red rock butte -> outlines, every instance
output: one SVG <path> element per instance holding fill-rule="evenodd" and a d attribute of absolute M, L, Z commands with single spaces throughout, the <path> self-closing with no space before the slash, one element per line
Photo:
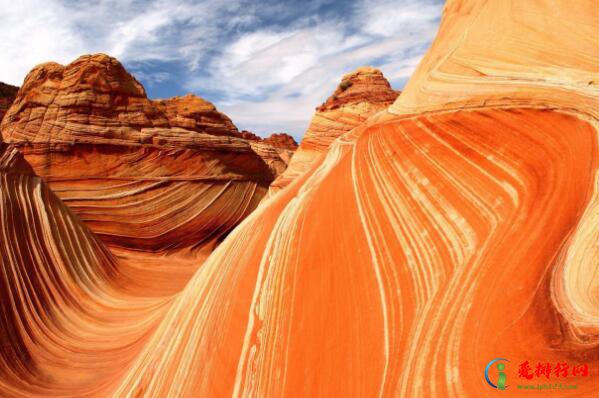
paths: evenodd
<path fill-rule="evenodd" d="M 256 207 L 273 178 L 285 168 L 290 155 L 288 150 L 270 146 L 267 142 L 260 146 L 260 155 L 252 148 L 253 143 L 243 138 L 231 120 L 208 101 L 193 95 L 160 100 L 149 100 L 142 85 L 115 59 L 102 54 L 82 56 L 67 66 L 51 63 L 36 66 L 29 74 L 1 125 L 4 141 L 20 148 L 36 173 L 45 179 L 56 194 L 105 242 L 111 245 L 140 251 L 161 252 L 183 249 L 206 254 L 236 225 Z"/>
<path fill-rule="evenodd" d="M 508 396 L 540 396 L 542 391 L 517 389 L 519 384 L 571 384 L 577 389 L 551 392 L 551 396 L 593 397 L 599 389 L 599 206 L 598 109 L 599 41 L 599 23 L 593 1 L 448 0 L 435 41 L 397 101 L 331 142 L 325 156 L 315 157 L 306 171 L 262 204 L 235 228 L 185 284 L 147 277 L 150 266 L 123 274 L 124 265 L 25 163 L 14 146 L 5 147 L 0 162 L 0 241 L 3 272 L 0 276 L 2 350 L 0 354 L 0 390 L 3 396 L 286 397 L 484 397 L 496 393 L 484 378 L 485 367 L 493 358 L 506 358 L 507 390 L 496 394 Z M 588 375 L 529 380 L 517 376 L 519 362 L 588 365 Z M 26 140 L 34 130 L 12 128 L 24 88 L 2 124 L 4 138 Z M 103 140 L 122 140 L 142 133 L 102 126 Z M 65 122 L 66 130 L 53 133 L 68 140 L 82 130 Z M 39 95 L 61 85 L 59 79 Z"/>

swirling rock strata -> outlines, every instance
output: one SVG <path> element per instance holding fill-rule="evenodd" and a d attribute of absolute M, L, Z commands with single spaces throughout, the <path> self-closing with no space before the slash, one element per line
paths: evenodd
<path fill-rule="evenodd" d="M 0 396 L 7 397 L 77 396 L 107 396 L 116 380 L 121 378 L 143 346 L 163 315 L 174 292 L 179 291 L 197 267 L 184 267 L 173 258 L 159 267 L 150 267 L 140 262 L 134 266 L 121 263 L 68 207 L 64 205 L 27 163 L 18 149 L 4 146 L 0 151 L 0 280 Z"/>
<path fill-rule="evenodd" d="M 228 144 L 218 147 L 213 141 L 211 150 L 161 145 L 125 146 L 81 144 L 70 146 L 24 146 L 20 147 L 33 167 L 73 211 L 101 238 L 109 245 L 154 252 L 186 248 L 192 249 L 205 247 L 209 252 L 215 244 L 255 208 L 265 193 L 271 171 L 260 157 L 248 147 L 240 153 Z"/>
<path fill-rule="evenodd" d="M 232 121 L 207 101 L 192 95 L 162 100 L 149 100 L 142 85 L 114 58 L 99 54 L 83 56 L 67 66 L 51 63 L 38 66 L 30 72 L 2 124 L 2 134 L 6 142 L 19 147 L 38 175 L 44 178 L 62 199 L 99 237 L 112 246 L 155 252 L 186 248 L 211 250 L 226 234 L 255 208 L 276 175 L 284 170 L 288 161 L 280 156 L 282 150 L 265 143 L 255 146 L 254 142 L 242 138 Z"/>
<path fill-rule="evenodd" d="M 293 155 L 288 168 L 271 185 L 269 192 L 273 194 L 285 187 L 300 175 L 307 171 L 318 158 L 325 155 L 332 142 L 336 139 L 362 123 L 369 117 L 391 105 L 399 95 L 399 91 L 394 91 L 379 69 L 369 67 L 362 67 L 345 75 L 334 92 L 316 111 L 298 149 Z"/>
<path fill-rule="evenodd" d="M 599 74 L 598 42 L 584 39 L 599 34 L 592 2 L 453 1 L 447 3 L 440 35 L 403 94 L 389 111 L 381 112 L 331 144 L 326 157 L 260 207 L 224 241 L 185 288 L 136 362 L 115 392 L 119 394 L 237 396 L 341 396 L 482 397 L 494 391 L 483 378 L 485 365 L 495 357 L 508 358 L 506 365 L 511 391 L 519 384 L 539 384 L 518 377 L 518 365 L 522 362 L 588 364 L 589 376 L 566 380 L 578 387 L 567 394 L 579 397 L 593 396 L 599 386 L 599 317 L 597 240 L 599 191 L 598 124 L 599 94 L 595 88 L 578 81 Z M 171 338 L 176 331 L 184 338 Z"/>
<path fill-rule="evenodd" d="M 588 376 L 558 380 L 578 387 L 561 395 L 593 397 L 599 387 L 599 291 L 597 244 L 599 197 L 599 93 L 591 86 L 579 84 L 578 78 L 599 74 L 599 42 L 584 39 L 599 34 L 592 1 L 448 1 L 437 40 L 408 87 L 390 109 L 380 112 L 333 142 L 327 152 L 289 186 L 258 207 L 218 247 L 177 294 L 151 299 L 150 290 L 134 284 L 145 278 L 120 279 L 123 266 L 104 255 L 100 245 L 54 197 L 14 180 L 2 185 L 0 206 L 2 221 L 2 318 L 5 345 L 1 351 L 0 391 L 7 396 L 256 396 L 481 397 L 494 393 L 483 377 L 486 363 L 499 356 L 511 360 L 505 365 L 511 390 L 498 393 L 518 396 L 517 384 L 546 384 L 518 379 L 517 366 L 521 362 L 588 364 Z M 158 288 L 171 282 L 164 277 L 155 281 Z M 485 63 L 484 74 L 471 68 Z M 0 164 L 12 165 L 19 162 L 4 159 Z"/>

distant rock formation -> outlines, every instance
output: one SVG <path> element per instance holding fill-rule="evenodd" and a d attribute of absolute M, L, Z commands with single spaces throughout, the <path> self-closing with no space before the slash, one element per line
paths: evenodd
<path fill-rule="evenodd" d="M 386 108 L 392 104 L 400 93 L 392 89 L 390 85 L 380 70 L 370 67 L 362 67 L 352 72 L 344 75 L 335 92 L 320 106 L 316 108 L 316 112 L 304 136 L 298 149 L 293 156 L 288 167 L 271 185 L 270 194 L 276 193 L 309 169 L 317 157 L 324 156 L 332 142 L 358 125 L 374 114 Z"/>
<path fill-rule="evenodd" d="M 263 139 L 262 138 L 250 131 L 246 130 L 243 130 L 239 132 L 239 136 L 242 138 L 253 141 L 260 141 Z"/>
<path fill-rule="evenodd" d="M 322 115 L 325 112 L 345 107 L 352 110 L 349 106 L 354 106 L 359 105 L 367 107 L 385 108 L 392 104 L 400 93 L 392 89 L 389 83 L 380 70 L 376 68 L 366 66 L 358 68 L 354 71 L 343 76 L 342 80 L 334 92 L 323 104 L 316 108 L 316 111 Z M 328 135 L 332 134 L 326 128 L 326 121 L 318 127 L 322 128 L 320 135 Z"/>
<path fill-rule="evenodd" d="M 344 75 L 335 92 L 320 106 L 316 108 L 316 112 L 301 142 L 300 149 L 304 151 L 311 151 L 322 153 L 327 151 L 332 141 L 352 129 L 375 113 L 387 108 L 396 100 L 400 92 L 393 90 L 381 71 L 371 67 L 362 67 L 352 72 Z"/>
<path fill-rule="evenodd" d="M 249 141 L 252 148 L 255 152 L 261 156 L 268 165 L 274 175 L 278 176 L 285 171 L 295 150 L 299 146 L 293 137 L 285 133 L 273 133 L 265 139 L 247 130 L 244 130 L 236 134 L 236 135 Z"/>
<path fill-rule="evenodd" d="M 298 148 L 298 144 L 293 137 L 286 133 L 274 133 L 269 136 L 262 141 L 274 147 L 294 151 Z"/>
<path fill-rule="evenodd" d="M 250 143 L 255 152 L 261 156 L 269 166 L 274 174 L 274 175 L 279 176 L 286 170 L 294 152 L 298 146 L 296 141 L 289 135 L 285 133 L 274 133 L 264 139 L 252 140 Z"/>
<path fill-rule="evenodd" d="M 183 143 L 197 146 L 206 144 L 211 138 L 206 136 L 235 137 L 237 129 L 228 117 L 217 111 L 211 103 L 192 95 L 164 100 L 149 100 L 141 84 L 116 59 L 103 54 L 83 55 L 66 67 L 52 62 L 37 66 L 28 74 L 18 95 L 2 123 L 1 129 L 6 142 L 12 143 L 117 144 L 129 145 L 150 143 L 156 141 Z M 241 147 L 245 144 L 232 140 L 224 140 Z"/>
<path fill-rule="evenodd" d="M 269 136 L 267 138 L 263 138 L 257 135 L 252 132 L 246 130 L 245 129 L 235 135 L 250 141 L 255 141 L 264 143 L 276 148 L 289 150 L 294 151 L 298 148 L 298 144 L 292 136 L 286 133 L 273 133 Z"/>
<path fill-rule="evenodd" d="M 17 94 L 19 88 L 15 86 L 10 85 L 0 82 L 0 122 L 1 122 L 6 112 L 13 102 Z"/>
<path fill-rule="evenodd" d="M 265 194 L 269 184 L 287 165 L 288 155 L 281 157 L 279 148 L 262 142 L 258 149 L 253 141 L 242 138 L 232 121 L 209 102 L 193 95 L 162 100 L 149 100 L 143 87 L 116 59 L 102 54 L 82 56 L 67 66 L 51 63 L 37 66 L 30 72 L 1 125 L 4 141 L 19 148 L 38 174 L 47 180 L 54 191 L 108 244 L 137 250 L 158 251 L 202 248 L 205 255 L 236 225 L 254 209 Z"/>

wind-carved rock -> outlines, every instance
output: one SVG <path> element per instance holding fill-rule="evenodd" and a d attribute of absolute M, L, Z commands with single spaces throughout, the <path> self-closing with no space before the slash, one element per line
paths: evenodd
<path fill-rule="evenodd" d="M 273 175 L 278 176 L 286 170 L 294 152 L 297 148 L 297 142 L 289 135 L 285 133 L 274 133 L 264 139 L 246 131 L 241 134 L 248 136 L 251 147 L 268 165 Z"/>
<path fill-rule="evenodd" d="M 121 377 L 150 336 L 148 331 L 153 329 L 160 318 L 160 306 L 184 286 L 199 264 L 193 266 L 171 257 L 154 264 L 142 261 L 141 257 L 132 262 L 114 255 L 102 242 L 51 190 L 43 179 L 37 176 L 16 146 L 0 144 L 0 270 L 0 338 L 2 345 L 0 352 L 0 395 L 8 397 L 31 396 L 108 396 L 106 382 Z"/>
<path fill-rule="evenodd" d="M 599 42 L 588 38 L 599 36 L 594 0 L 557 1 L 448 0 L 437 39 L 394 104 L 332 142 L 325 157 L 260 206 L 248 220 L 236 228 L 179 295 L 177 305 L 117 389 L 117 395 L 147 395 L 272 396 L 483 397 L 494 390 L 482 377 L 487 363 L 501 355 L 510 390 L 525 384 L 534 387 L 547 378 L 519 379 L 518 366 L 525 362 L 569 366 L 568 384 L 576 385 L 577 396 L 594 396 L 599 387 L 599 299 L 598 256 L 599 222 L 599 94 L 594 83 L 599 72 Z M 318 139 L 311 146 L 324 147 Z"/>
<path fill-rule="evenodd" d="M 285 150 L 295 151 L 298 147 L 297 143 L 293 137 L 286 133 L 273 133 L 263 140 L 263 142 L 272 146 L 276 148 L 287 149 Z"/>
<path fill-rule="evenodd" d="M 34 169 L 81 219 L 109 245 L 130 249 L 155 252 L 185 249 L 195 252 L 199 249 L 206 254 L 235 226 L 257 206 L 274 177 L 286 167 L 286 160 L 281 159 L 278 149 L 265 143 L 256 151 L 253 142 L 242 138 L 232 121 L 204 99 L 191 95 L 163 100 L 149 100 L 141 84 L 114 58 L 102 54 L 82 56 L 67 66 L 51 63 L 37 66 L 30 72 L 1 125 L 4 141 L 20 149 Z"/>
<path fill-rule="evenodd" d="M 369 117 L 391 105 L 400 93 L 392 88 L 380 70 L 370 67 L 362 67 L 345 75 L 333 94 L 321 105 L 316 108 L 316 112 L 298 148 L 291 159 L 289 166 L 271 185 L 270 194 L 276 193 L 308 170 L 317 159 L 324 156 L 333 141 L 351 130 L 363 122 Z"/>
<path fill-rule="evenodd" d="M 485 367 L 498 356 L 508 359 L 490 375 L 498 387 L 536 387 L 546 376 L 519 377 L 519 364 L 551 365 L 550 384 L 571 385 L 575 396 L 595 397 L 599 388 L 599 263 L 599 149 L 598 144 L 599 94 L 594 83 L 599 70 L 599 34 L 593 0 L 513 1 L 448 0 L 437 38 L 399 99 L 328 145 L 328 152 L 232 231 L 188 281 L 175 277 L 167 256 L 161 265 L 168 272 L 154 276 L 144 264 L 127 267 L 116 261 L 87 228 L 35 176 L 2 171 L 21 162 L 14 151 L 0 157 L 1 272 L 0 277 L 0 396 L 296 397 L 484 397 L 494 390 L 483 378 Z M 156 152 L 164 149 L 143 144 L 162 174 L 189 156 L 186 169 L 196 165 L 194 152 L 174 153 L 169 164 Z M 150 199 L 165 200 L 174 207 L 192 192 L 184 185 L 185 196 L 166 191 Z M 45 152 L 49 171 L 64 168 L 54 152 Z M 117 170 L 144 157 L 134 151 L 111 169 Z M 77 163 L 81 172 L 101 162 L 92 150 L 88 160 Z M 122 186 L 104 195 L 120 201 Z M 212 160 L 199 163 L 209 169 L 223 160 Z M 147 210 L 142 199 L 130 208 Z M 554 373 L 558 364 L 568 375 Z M 84 180 L 85 192 L 95 188 Z"/>

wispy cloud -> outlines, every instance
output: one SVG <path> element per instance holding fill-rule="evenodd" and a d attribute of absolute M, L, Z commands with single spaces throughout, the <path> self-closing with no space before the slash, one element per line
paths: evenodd
<path fill-rule="evenodd" d="M 18 85 L 34 65 L 51 60 L 67 64 L 82 53 L 105 52 L 119 58 L 146 86 L 150 95 L 162 97 L 192 91 L 212 101 L 232 118 L 238 126 L 264 134 L 274 131 L 289 131 L 299 139 L 315 108 L 334 89 L 342 74 L 364 64 L 380 67 L 396 87 L 404 84 L 428 46 L 436 31 L 442 7 L 442 0 L 315 0 L 311 1 L 237 0 L 119 0 L 74 1 L 70 0 L 0 0 L 0 80 Z"/>

